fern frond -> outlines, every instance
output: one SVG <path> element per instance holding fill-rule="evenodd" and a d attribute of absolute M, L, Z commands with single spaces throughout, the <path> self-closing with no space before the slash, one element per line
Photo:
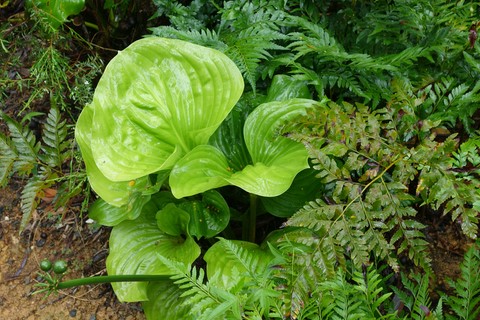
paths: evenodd
<path fill-rule="evenodd" d="M 14 171 L 15 171 L 22 175 L 28 175 L 36 168 L 38 161 L 38 153 L 40 148 L 40 144 L 36 140 L 34 133 L 27 128 L 23 128 L 19 123 L 1 111 L 0 116 L 6 122 L 9 129 L 12 143 L 18 154 L 18 159 L 14 163 Z"/>
<path fill-rule="evenodd" d="M 429 275 L 413 274 L 410 280 L 406 275 L 402 273 L 401 276 L 403 284 L 407 292 L 402 291 L 396 288 L 392 287 L 392 289 L 408 309 L 409 311 L 409 318 L 419 320 L 427 319 L 427 315 L 430 313 L 431 303 L 429 295 Z"/>
<path fill-rule="evenodd" d="M 358 293 L 362 293 L 360 300 L 363 301 L 363 306 L 366 314 L 365 317 L 372 319 L 384 319 L 381 309 L 383 304 L 392 294 L 393 292 L 383 293 L 384 289 L 382 286 L 386 281 L 380 276 L 381 269 L 376 270 L 376 266 L 372 265 L 368 267 L 361 267 L 363 268 L 362 272 L 354 271 L 353 280 L 357 283 L 354 287 Z"/>
<path fill-rule="evenodd" d="M 282 314 L 299 315 L 303 310 L 304 306 L 309 304 L 312 298 L 312 294 L 316 289 L 318 284 L 334 275 L 336 262 L 341 259 L 343 253 L 339 253 L 334 250 L 344 250 L 339 247 L 334 245 L 329 237 L 324 237 L 320 238 L 318 234 L 306 229 L 298 229 L 298 230 L 286 233 L 282 238 L 278 244 L 278 249 L 272 250 L 272 252 L 278 251 L 281 258 L 275 269 L 274 277 L 279 284 L 278 287 L 282 294 L 282 305 L 280 309 Z"/>
<path fill-rule="evenodd" d="M 379 59 L 386 64 L 394 66 L 399 68 L 412 65 L 421 58 L 424 57 L 430 60 L 432 60 L 431 56 L 431 52 L 427 48 L 419 46 L 413 46 L 404 49 L 404 50 L 398 53 L 383 56 Z"/>
<path fill-rule="evenodd" d="M 434 145 L 438 152 L 431 154 L 428 153 L 432 146 L 432 142 L 424 141 L 422 145 L 417 148 L 417 155 L 422 157 L 425 156 L 432 165 L 422 168 L 420 175 L 420 179 L 417 188 L 417 192 L 427 204 L 429 204 L 436 210 L 443 208 L 445 213 L 450 213 L 453 219 L 462 219 L 462 229 L 466 235 L 475 239 L 478 228 L 478 219 L 476 210 L 471 207 L 480 202 L 480 192 L 478 192 L 479 181 L 474 179 L 470 181 L 463 179 L 462 175 L 458 175 L 452 167 L 452 159 L 450 156 L 457 148 L 457 142 L 455 136 L 451 136 L 441 143 L 435 143 Z"/>
<path fill-rule="evenodd" d="M 177 287 L 183 291 L 180 297 L 185 298 L 184 303 L 191 308 L 191 314 L 197 317 L 197 319 L 222 319 L 228 314 L 240 315 L 240 303 L 237 297 L 225 290 L 215 287 L 211 287 L 205 283 L 205 273 L 203 269 L 198 269 L 193 266 L 185 272 L 185 264 L 171 260 L 161 256 L 160 258 L 162 262 L 169 267 L 173 274 L 171 277 Z"/>
<path fill-rule="evenodd" d="M 9 177 L 13 172 L 14 162 L 18 158 L 18 154 L 11 141 L 8 137 L 0 133 L 0 188 L 6 185 L 8 181 Z"/>
<path fill-rule="evenodd" d="M 470 180 L 472 178 L 468 176 L 469 171 L 480 173 L 480 136 L 475 136 L 462 143 L 457 151 L 453 152 L 452 165 L 457 169 L 469 169 L 470 165 L 473 169 L 467 170 L 466 178 Z M 458 170 L 456 171 L 462 171 Z"/>
<path fill-rule="evenodd" d="M 165 319 L 197 320 L 196 316 L 189 313 L 191 307 L 184 303 L 184 298 L 180 297 L 183 291 L 174 284 L 172 280 L 165 280 L 163 281 L 158 281 L 149 283 L 147 289 L 148 301 L 143 301 L 142 306 L 147 319 L 154 319 L 161 315 Z"/>
<path fill-rule="evenodd" d="M 48 184 L 47 179 L 49 175 L 48 169 L 43 169 L 40 173 L 31 177 L 26 184 L 22 190 L 20 198 L 21 200 L 21 204 L 22 218 L 19 230 L 21 233 L 27 225 L 31 218 L 32 214 L 38 205 L 40 196 L 42 195 L 42 191 Z"/>
<path fill-rule="evenodd" d="M 324 83 L 332 87 L 336 86 L 341 89 L 346 89 L 354 93 L 359 96 L 366 96 L 355 77 L 349 72 L 347 71 L 340 74 L 334 75 L 330 75 L 323 78 Z"/>
<path fill-rule="evenodd" d="M 151 30 L 155 36 L 178 39 L 191 42 L 196 44 L 213 48 L 218 50 L 224 52 L 226 51 L 228 46 L 222 41 L 217 33 L 213 30 L 206 29 L 198 30 L 179 30 L 174 28 L 170 26 L 160 26 L 151 29 Z"/>
<path fill-rule="evenodd" d="M 70 154 L 65 152 L 69 145 L 69 141 L 66 140 L 67 134 L 66 120 L 61 121 L 61 116 L 59 110 L 55 107 L 53 105 L 48 114 L 42 134 L 42 137 L 44 144 L 41 148 L 44 153 L 41 157 L 42 161 L 52 167 L 61 167 L 64 162 L 69 155 Z"/>
<path fill-rule="evenodd" d="M 448 284 L 455 290 L 455 296 L 450 296 L 446 297 L 446 302 L 459 318 L 457 319 L 471 320 L 478 319 L 480 312 L 480 271 L 479 267 L 480 261 L 480 251 L 477 245 L 473 245 L 467 252 L 464 257 L 464 259 L 460 266 L 461 276 L 456 281 L 448 280 Z"/>
<path fill-rule="evenodd" d="M 284 50 L 283 47 L 275 43 L 275 41 L 286 38 L 283 34 L 273 29 L 270 29 L 262 27 L 253 27 L 233 33 L 224 38 L 229 48 L 225 52 L 237 65 L 247 81 L 255 92 L 256 88 L 256 83 L 259 76 L 259 72 L 258 68 L 261 61 L 265 61 L 272 57 L 268 50 Z"/>
<path fill-rule="evenodd" d="M 391 220 L 391 223 L 395 224 L 398 228 L 391 238 L 389 242 L 397 248 L 397 254 L 400 254 L 406 251 L 409 258 L 417 265 L 429 271 L 432 269 L 430 264 L 431 260 L 429 256 L 428 243 L 425 239 L 425 235 L 420 231 L 426 227 L 416 220 L 405 218 L 406 217 L 416 215 L 416 211 L 412 208 L 404 208 L 399 212 L 399 215 Z"/>
<path fill-rule="evenodd" d="M 324 314 L 326 319 L 366 319 L 361 300 L 358 299 L 355 294 L 355 289 L 346 281 L 344 272 L 340 269 L 336 274 L 334 279 L 319 284 L 319 290 L 322 294 L 321 295 L 322 299 L 320 303 L 323 317 Z"/>
<path fill-rule="evenodd" d="M 251 254 L 250 251 L 235 243 L 231 241 L 222 238 L 219 240 L 225 250 L 225 254 L 238 263 L 246 270 L 248 274 L 254 281 L 258 283 L 262 283 L 261 275 L 265 267 L 265 263 L 261 263 L 260 255 Z"/>

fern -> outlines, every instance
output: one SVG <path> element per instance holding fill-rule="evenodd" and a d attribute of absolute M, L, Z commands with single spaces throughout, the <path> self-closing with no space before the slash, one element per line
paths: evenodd
<path fill-rule="evenodd" d="M 174 284 L 172 280 L 162 281 L 149 283 L 148 288 L 147 286 L 149 300 L 141 303 L 147 319 L 154 319 L 160 315 L 165 319 L 178 319 L 193 320 L 197 318 L 189 314 L 191 307 L 184 303 L 185 299 L 180 296 L 184 292 Z"/>
<path fill-rule="evenodd" d="M 471 247 L 464 256 L 464 259 L 460 266 L 461 275 L 460 278 L 455 281 L 451 280 L 448 281 L 449 285 L 455 290 L 455 296 L 451 296 L 445 297 L 447 305 L 451 308 L 456 315 L 456 319 L 472 320 L 477 319 L 480 313 L 480 270 L 478 267 L 480 263 L 480 251 L 477 244 Z M 454 316 L 447 316 L 447 319 L 454 319 Z"/>
<path fill-rule="evenodd" d="M 251 27 L 236 34 L 232 34 L 227 40 L 228 48 L 225 52 L 237 65 L 254 91 L 256 91 L 256 83 L 260 73 L 258 68 L 261 61 L 268 60 L 271 56 L 268 50 L 282 50 L 282 47 L 274 43 L 274 41 L 284 38 L 282 34 L 272 29 L 264 28 L 260 25 L 259 26 Z"/>
<path fill-rule="evenodd" d="M 227 51 L 228 45 L 222 41 L 217 33 L 213 30 L 206 29 L 204 30 L 179 30 L 174 28 L 170 26 L 160 26 L 152 29 L 154 35 L 161 37 L 174 38 L 186 41 L 213 48 L 223 52 Z"/>
<path fill-rule="evenodd" d="M 28 181 L 22 190 L 20 198 L 21 200 L 21 204 L 22 218 L 19 231 L 23 231 L 27 225 L 30 220 L 35 209 L 36 209 L 43 190 L 52 184 L 46 181 L 50 174 L 47 169 L 43 169 L 43 166 L 42 171 L 28 180 Z"/>
<path fill-rule="evenodd" d="M 215 287 L 215 289 L 204 283 L 205 274 L 202 268 L 197 270 L 194 266 L 187 272 L 185 272 L 185 265 L 179 262 L 172 261 L 164 257 L 160 257 L 163 263 L 169 267 L 173 274 L 171 278 L 176 286 L 183 292 L 180 297 L 185 299 L 184 303 L 191 307 L 190 313 L 198 319 L 219 319 L 228 318 L 232 316 L 237 319 L 241 319 L 240 310 L 240 304 L 237 297 L 225 290 Z"/>
<path fill-rule="evenodd" d="M 274 290 L 274 284 L 271 279 L 272 270 L 271 266 L 276 261 L 270 261 L 261 255 L 255 254 L 255 251 L 251 251 L 237 243 L 220 238 L 220 243 L 228 259 L 234 264 L 240 265 L 246 272 L 239 275 L 237 287 L 228 291 L 244 297 L 240 303 L 243 307 L 245 312 L 251 312 L 256 315 L 262 316 L 267 314 L 271 308 L 273 303 L 279 296 L 278 292 Z"/>
<path fill-rule="evenodd" d="M 391 292 L 383 294 L 384 288 L 380 286 L 384 284 L 386 279 L 382 279 L 380 275 L 381 269 L 376 270 L 372 265 L 368 267 L 363 267 L 363 272 L 355 271 L 353 275 L 353 279 L 357 284 L 355 288 L 357 292 L 362 293 L 360 300 L 363 302 L 362 305 L 366 313 L 365 318 L 375 319 L 382 318 L 382 312 L 381 312 L 383 304 L 392 294 Z"/>
<path fill-rule="evenodd" d="M 453 221 L 459 218 L 463 219 L 461 225 L 464 232 L 470 237 L 474 238 L 478 229 L 478 219 L 476 210 L 472 209 L 471 205 L 480 201 L 480 195 L 475 185 L 457 178 L 452 168 L 450 157 L 446 156 L 452 153 L 457 148 L 457 144 L 453 137 L 449 137 L 444 143 L 435 144 L 437 152 L 428 156 L 432 164 L 422 168 L 419 183 L 417 187 L 417 194 L 420 194 L 426 203 L 431 205 L 437 210 L 443 205 L 445 213 L 451 213 Z M 418 155 L 424 156 L 433 145 L 430 143 L 426 143 L 418 148 Z"/>
<path fill-rule="evenodd" d="M 320 284 L 314 294 L 319 296 L 315 302 L 318 306 L 320 319 L 366 319 L 370 320 L 379 319 L 397 319 L 396 312 L 386 313 L 384 310 L 391 293 L 384 293 L 384 282 L 380 276 L 379 271 L 374 267 L 364 267 L 362 273 L 354 269 L 352 277 L 348 277 L 342 269 L 337 270 L 335 277 Z"/>
<path fill-rule="evenodd" d="M 18 157 L 18 154 L 11 141 L 8 137 L 0 133 L 0 188 L 6 185 L 13 170 L 14 165 L 15 161 Z"/>
<path fill-rule="evenodd" d="M 40 141 L 38 141 L 32 130 L 3 113 L 0 115 L 7 125 L 10 133 L 10 138 L 4 135 L 0 135 L 0 150 L 2 154 L 2 161 L 0 165 L 0 186 L 5 185 L 14 173 L 28 179 L 21 193 L 21 210 L 23 215 L 20 227 L 20 232 L 24 230 L 38 204 L 44 189 L 51 186 L 55 182 L 59 182 L 59 188 L 63 191 L 59 199 L 59 205 L 65 205 L 69 199 L 80 192 L 82 186 L 86 181 L 85 174 L 79 174 L 72 172 L 68 175 L 64 175 L 62 167 L 68 158 L 72 158 L 71 146 L 73 141 L 68 138 L 68 129 L 66 125 L 66 121 L 61 119 L 59 110 L 53 105 L 47 116 Z M 75 186 L 76 178 L 80 178 Z"/>
<path fill-rule="evenodd" d="M 303 310 L 305 306 L 309 304 L 312 298 L 312 293 L 317 289 L 317 285 L 335 274 L 335 263 L 342 255 L 331 249 L 337 249 L 329 243 L 330 238 L 321 240 L 316 233 L 311 232 L 307 229 L 300 229 L 295 231 L 289 232 L 276 244 L 279 248 L 271 248 L 278 260 L 273 276 L 277 284 L 277 288 L 282 294 L 282 301 L 278 308 L 282 314 L 293 316 L 299 315 Z"/>
<path fill-rule="evenodd" d="M 64 162 L 69 155 L 68 153 L 65 153 L 66 148 L 70 146 L 70 141 L 66 139 L 67 135 L 66 120 L 61 121 L 60 112 L 56 107 L 52 107 L 48 113 L 44 128 L 42 137 L 44 144 L 41 148 L 44 153 L 40 159 L 51 167 L 61 167 Z"/>
<path fill-rule="evenodd" d="M 38 160 L 38 153 L 40 149 L 40 145 L 37 141 L 33 132 L 23 127 L 17 122 L 4 113 L 2 112 L 0 115 L 6 123 L 10 131 L 11 140 L 18 157 L 14 163 L 14 167 L 13 170 L 24 176 L 28 175 L 37 168 Z"/>
<path fill-rule="evenodd" d="M 471 179 L 474 177 L 469 177 L 469 173 L 480 173 L 480 136 L 477 135 L 472 137 L 468 140 L 461 144 L 459 148 L 456 152 L 453 153 L 452 165 L 456 168 L 457 176 L 465 176 L 466 179 Z"/>
<path fill-rule="evenodd" d="M 219 239 L 225 251 L 226 255 L 244 267 L 247 272 L 249 277 L 258 285 L 263 285 L 266 277 L 262 276 L 257 272 L 264 269 L 264 262 L 262 263 L 260 256 L 252 254 L 246 249 L 240 246 L 235 244 L 234 242 L 223 239 Z"/>
<path fill-rule="evenodd" d="M 334 252 L 341 252 L 351 258 L 357 267 L 369 262 L 371 252 L 378 258 L 387 260 L 391 267 L 398 271 L 397 255 L 404 254 L 426 270 L 431 270 L 427 242 L 423 233 L 425 226 L 416 219 L 418 205 L 429 205 L 434 209 L 450 215 L 453 220 L 460 220 L 464 233 L 473 239 L 478 229 L 477 207 L 480 202 L 479 193 L 474 180 L 463 180 L 452 168 L 451 154 L 458 148 L 453 135 L 443 142 L 432 141 L 428 136 L 418 146 L 410 148 L 403 144 L 391 111 L 383 109 L 373 113 L 358 103 L 355 110 L 350 104 L 338 105 L 330 102 L 327 106 L 319 108 L 284 129 L 284 135 L 303 143 L 309 152 L 313 166 L 318 172 L 319 183 L 326 184 L 324 198 L 306 206 L 289 219 L 286 226 L 307 228 L 313 231 L 322 241 L 326 239 L 335 247 Z M 416 190 L 415 196 L 408 193 L 415 184 Z M 339 247 L 346 249 L 342 252 Z"/>
<path fill-rule="evenodd" d="M 461 121 L 465 129 L 469 134 L 473 133 L 473 123 L 472 116 L 477 109 L 480 101 L 480 85 L 471 86 L 464 83 L 459 84 L 453 79 L 444 78 L 439 81 L 426 87 L 418 92 L 418 96 L 424 96 L 428 97 L 421 105 L 419 111 L 419 116 L 433 121 L 440 120 L 451 127 L 455 126 L 457 119 Z"/>
<path fill-rule="evenodd" d="M 402 273 L 401 278 L 406 291 L 399 290 L 398 288 L 392 287 L 392 289 L 400 300 L 408 310 L 409 319 L 413 319 L 417 320 L 424 319 L 428 319 L 432 312 L 431 309 L 431 303 L 429 293 L 429 274 L 423 276 L 419 274 L 413 274 L 411 279 Z M 440 300 L 437 308 L 437 312 L 441 312 L 441 302 Z M 407 313 L 405 310 L 403 313 Z"/>
<path fill-rule="evenodd" d="M 163 16 L 167 17 L 170 21 L 170 24 L 181 30 L 198 30 L 205 27 L 205 21 L 209 19 L 209 14 L 211 14 L 211 6 L 208 0 L 198 0 L 192 1 L 187 7 L 181 3 L 173 1 L 157 0 L 152 1 L 156 5 L 157 9 L 155 14 L 152 18 Z"/>
<path fill-rule="evenodd" d="M 328 319 L 344 319 L 348 320 L 361 319 L 365 319 L 365 314 L 362 309 L 362 301 L 361 301 L 355 297 L 355 290 L 347 283 L 343 272 L 339 271 L 333 280 L 324 282 L 325 283 L 320 284 L 319 289 L 323 292 L 322 297 L 322 304 L 324 312 L 321 313 Z"/>

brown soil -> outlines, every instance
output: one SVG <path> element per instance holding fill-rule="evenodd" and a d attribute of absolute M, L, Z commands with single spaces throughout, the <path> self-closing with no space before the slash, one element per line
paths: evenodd
<path fill-rule="evenodd" d="M 19 208 L 19 195 L 23 184 L 13 182 L 9 187 L 0 190 L 0 319 L 23 320 L 80 319 L 90 320 L 113 319 L 145 319 L 139 304 L 122 303 L 118 301 L 109 285 L 86 286 L 65 290 L 47 297 L 43 294 L 32 295 L 38 282 L 39 262 L 45 258 L 52 260 L 62 259 L 68 262 L 69 270 L 63 279 L 71 279 L 105 274 L 105 259 L 107 255 L 109 230 L 105 228 L 98 228 L 86 222 L 86 217 L 80 218 L 79 207 L 63 208 L 56 210 L 49 203 L 50 199 L 46 198 L 40 204 L 31 223 L 23 233 L 19 234 L 21 215 Z"/>

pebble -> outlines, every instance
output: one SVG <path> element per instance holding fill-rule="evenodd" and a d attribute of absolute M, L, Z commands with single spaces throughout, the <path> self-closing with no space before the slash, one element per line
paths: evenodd
<path fill-rule="evenodd" d="M 107 251 L 105 250 L 104 250 L 97 252 L 92 258 L 92 262 L 94 263 L 98 262 L 102 260 L 107 257 Z"/>
<path fill-rule="evenodd" d="M 41 238 L 36 241 L 36 246 L 39 247 L 43 247 L 45 245 L 46 241 L 44 238 Z"/>
<path fill-rule="evenodd" d="M 72 311 L 71 309 L 69 313 L 70 317 L 74 318 L 72 317 L 76 317 L 77 313 L 77 310 L 76 309 L 72 309 Z"/>

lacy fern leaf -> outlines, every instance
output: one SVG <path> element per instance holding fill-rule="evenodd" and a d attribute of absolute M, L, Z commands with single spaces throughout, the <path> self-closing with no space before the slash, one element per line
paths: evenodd
<path fill-rule="evenodd" d="M 12 143 L 8 137 L 0 133 L 0 188 L 6 185 L 13 170 L 14 165 L 15 161 L 18 157 L 18 154 Z"/>
<path fill-rule="evenodd" d="M 43 189 L 45 189 L 48 184 L 46 180 L 50 174 L 47 169 L 42 168 L 42 172 L 30 178 L 22 190 L 21 195 L 21 204 L 22 218 L 20 226 L 20 232 L 24 230 L 31 218 L 32 214 L 38 205 L 38 199 L 41 194 Z"/>
<path fill-rule="evenodd" d="M 185 266 L 183 263 L 172 261 L 164 257 L 160 257 L 161 261 L 170 268 L 173 274 L 171 278 L 176 286 L 182 291 L 180 297 L 183 298 L 183 303 L 191 307 L 190 314 L 196 317 L 196 319 L 221 319 L 233 315 L 240 319 L 240 303 L 237 297 L 225 290 L 215 287 L 211 287 L 208 283 L 204 283 L 205 277 L 205 273 L 203 269 L 199 269 L 192 267 L 185 273 Z"/>
<path fill-rule="evenodd" d="M 278 262 L 274 267 L 274 271 L 273 276 L 277 283 L 277 290 L 280 290 L 282 294 L 282 302 L 279 308 L 282 314 L 289 314 L 293 317 L 299 315 L 312 298 L 311 293 L 315 291 L 318 284 L 335 275 L 335 263 L 338 257 L 343 256 L 334 251 L 337 247 L 330 242 L 331 238 L 319 238 L 318 234 L 306 229 L 299 229 L 294 231 L 286 233 L 277 245 L 278 248 L 271 247 L 271 251 L 277 256 Z"/>
<path fill-rule="evenodd" d="M 61 121 L 61 116 L 59 110 L 53 106 L 47 116 L 43 132 L 42 133 L 42 138 L 44 143 L 41 148 L 44 153 L 41 156 L 42 161 L 52 167 L 56 167 L 60 168 L 69 154 L 64 152 L 70 144 L 70 140 L 66 140 L 67 135 L 66 120 Z"/>
<path fill-rule="evenodd" d="M 14 171 L 22 175 L 29 175 L 37 167 L 38 159 L 38 153 L 40 148 L 40 144 L 36 140 L 34 133 L 31 131 L 22 127 L 21 124 L 2 112 L 0 115 L 7 124 L 10 132 L 12 143 L 16 150 L 18 155 L 18 157 L 14 163 Z"/>
<path fill-rule="evenodd" d="M 351 320 L 362 319 L 366 319 L 361 300 L 356 297 L 356 290 L 346 281 L 344 273 L 341 269 L 332 280 L 326 281 L 319 285 L 319 290 L 321 293 L 321 314 L 327 319 L 346 319 Z"/>
<path fill-rule="evenodd" d="M 429 274 L 424 275 L 414 274 L 410 278 L 402 273 L 401 278 L 406 291 L 402 291 L 394 287 L 392 289 L 408 310 L 409 319 L 421 320 L 426 319 L 433 313 L 431 310 L 431 302 L 429 294 Z M 441 307 L 436 309 L 441 311 Z M 403 313 L 407 313 L 404 310 Z"/>
<path fill-rule="evenodd" d="M 455 290 L 455 295 L 446 297 L 446 303 L 455 313 L 457 317 L 456 319 L 471 320 L 477 319 L 480 314 L 480 271 L 479 267 L 480 261 L 480 251 L 477 243 L 466 252 L 464 259 L 460 266 L 461 275 L 460 278 L 455 281 L 451 280 L 448 281 L 449 285 Z M 449 318 L 454 318 L 446 316 Z"/>
<path fill-rule="evenodd" d="M 356 291 L 363 294 L 358 298 L 362 301 L 365 312 L 365 319 L 385 319 L 381 311 L 383 304 L 392 294 L 391 292 L 387 293 L 383 293 L 384 289 L 381 285 L 384 284 L 386 279 L 382 279 L 381 274 L 380 276 L 381 269 L 376 270 L 376 269 L 373 265 L 369 267 L 364 266 L 362 272 L 355 271 L 353 275 L 353 279 L 357 284 L 355 287 Z"/>

